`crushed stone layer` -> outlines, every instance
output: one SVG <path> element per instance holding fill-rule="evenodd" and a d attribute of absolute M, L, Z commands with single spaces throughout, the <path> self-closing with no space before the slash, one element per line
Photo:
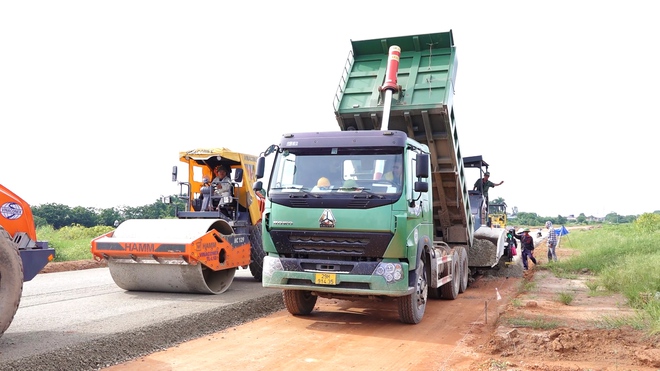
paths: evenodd
<path fill-rule="evenodd" d="M 26 370 L 53 371 L 97 370 L 128 361 L 136 358 L 172 347 L 178 344 L 248 322 L 284 309 L 281 293 L 277 292 L 266 296 L 225 306 L 212 310 L 168 321 L 155 325 L 146 326 L 127 332 L 120 333 L 70 347 L 63 348 L 5 363 L 0 363 L 0 371 L 22 371 Z"/>

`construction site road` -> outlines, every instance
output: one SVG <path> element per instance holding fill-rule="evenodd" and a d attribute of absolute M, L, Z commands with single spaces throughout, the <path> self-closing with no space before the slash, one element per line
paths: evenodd
<path fill-rule="evenodd" d="M 660 339 L 628 327 L 619 328 L 601 327 L 602 321 L 612 315 L 631 316 L 635 312 L 625 305 L 625 298 L 619 294 L 594 295 L 585 282 L 591 279 L 589 272 L 570 278 L 555 278 L 545 266 L 543 246 L 537 246 L 536 264 L 521 277 L 514 275 L 521 262 L 497 271 L 495 275 L 478 276 L 456 300 L 430 300 L 422 323 L 415 325 L 401 324 L 394 302 L 369 302 L 320 299 L 309 316 L 292 316 L 283 308 L 280 290 L 265 290 L 245 271 L 241 271 L 228 291 L 218 296 L 126 292 L 115 287 L 106 269 L 91 268 L 92 276 L 47 273 L 26 286 L 26 299 L 18 312 L 35 312 L 18 314 L 18 322 L 0 340 L 0 370 L 87 370 L 124 371 L 128 370 L 177 371 L 220 369 L 235 367 L 248 370 L 401 370 L 405 369 L 491 371 L 502 370 L 564 371 L 569 370 L 622 370 L 655 371 L 660 369 Z M 557 300 L 559 294 L 569 292 L 575 297 L 569 306 Z M 574 250 L 559 248 L 559 260 L 568 258 Z M 88 267 L 86 262 L 51 265 L 52 269 L 61 269 L 62 265 Z M 546 327 L 520 325 L 521 321 L 555 325 Z M 60 303 L 48 308 L 38 306 L 43 301 Z M 42 282 L 37 294 L 33 282 Z"/>
<path fill-rule="evenodd" d="M 255 319 L 283 308 L 279 292 L 266 289 L 252 277 L 249 270 L 239 269 L 230 288 L 220 295 L 158 293 L 125 291 L 115 284 L 107 268 L 90 269 L 37 275 L 33 280 L 24 283 L 23 292 L 19 308 L 9 328 L 0 338 L 0 370 L 85 370 L 98 369 L 162 349 L 185 340 L 189 340 Z"/>
<path fill-rule="evenodd" d="M 499 313 L 504 310 L 505 303 L 515 295 L 520 278 L 482 277 L 475 281 L 469 289 L 455 300 L 429 300 L 422 322 L 416 325 L 404 324 L 399 321 L 397 306 L 393 301 L 383 302 L 351 301 L 331 299 L 319 299 L 313 312 L 307 316 L 293 316 L 284 310 L 242 325 L 213 334 L 122 364 L 111 367 L 103 371 L 136 371 L 140 370 L 161 371 L 196 371 L 222 369 L 229 359 L 234 366 L 244 370 L 316 370 L 323 371 L 352 370 L 468 370 L 479 356 L 469 347 L 483 344 L 495 327 Z"/>

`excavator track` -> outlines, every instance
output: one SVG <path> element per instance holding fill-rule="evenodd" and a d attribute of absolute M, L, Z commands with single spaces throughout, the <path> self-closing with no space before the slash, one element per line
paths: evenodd
<path fill-rule="evenodd" d="M 219 219 L 138 219 L 125 221 L 115 230 L 92 241 L 92 253 L 98 258 L 107 260 L 110 273 L 116 284 L 123 289 L 131 291 L 143 291 L 216 294 L 226 291 L 231 284 L 237 267 L 247 267 L 250 263 L 250 252 L 249 235 L 237 234 L 226 221 Z"/>

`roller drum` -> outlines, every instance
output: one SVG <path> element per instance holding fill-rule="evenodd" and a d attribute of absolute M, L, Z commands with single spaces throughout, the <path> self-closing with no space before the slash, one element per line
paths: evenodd
<path fill-rule="evenodd" d="M 131 291 L 143 291 L 212 294 L 219 294 L 227 290 L 233 280 L 236 271 L 236 267 L 214 271 L 199 262 L 192 264 L 181 255 L 177 258 L 171 257 L 162 258 L 130 257 L 125 255 L 107 256 L 109 271 L 114 281 L 120 288 Z M 121 224 L 107 240 L 139 242 L 150 242 L 167 243 L 178 246 L 189 244 L 213 229 L 224 235 L 233 234 L 233 229 L 225 220 L 201 219 L 163 219 L 157 220 L 145 219 L 127 220 Z"/>
<path fill-rule="evenodd" d="M 138 263 L 127 263 L 110 260 L 108 264 L 109 270 L 114 281 L 120 288 L 130 291 L 143 291 L 189 293 L 210 294 L 220 294 L 227 290 L 233 280 L 237 268 L 216 271 L 206 268 L 199 264 L 194 265 L 182 264 Z"/>

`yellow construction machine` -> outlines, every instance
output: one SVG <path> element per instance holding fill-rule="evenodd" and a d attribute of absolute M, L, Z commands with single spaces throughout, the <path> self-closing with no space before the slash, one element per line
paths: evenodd
<path fill-rule="evenodd" d="M 506 228 L 507 224 L 507 207 L 506 203 L 493 203 L 488 206 L 489 213 L 488 217 L 490 226 L 494 228 Z"/>
<path fill-rule="evenodd" d="M 255 178 L 256 156 L 233 152 L 226 148 L 188 150 L 179 154 L 180 161 L 187 165 L 187 181 L 178 182 L 178 166 L 173 167 L 172 180 L 179 184 L 178 198 L 186 202 L 183 210 L 176 210 L 176 219 L 134 219 L 123 222 L 113 231 L 92 240 L 92 253 L 97 260 L 107 260 L 112 279 L 124 290 L 220 294 L 228 289 L 238 268 L 249 268 L 254 278 L 261 282 L 264 252 L 261 237 L 261 219 L 264 203 L 262 198 L 252 189 Z M 231 186 L 229 192 L 219 193 L 220 186 L 213 181 L 213 169 L 220 166 L 228 170 Z"/>

